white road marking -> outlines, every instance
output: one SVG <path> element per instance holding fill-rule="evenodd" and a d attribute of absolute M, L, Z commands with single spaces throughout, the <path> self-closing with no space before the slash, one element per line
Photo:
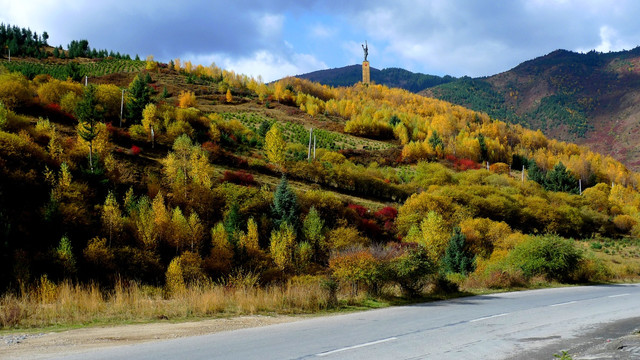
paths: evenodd
<path fill-rule="evenodd" d="M 471 323 L 471 322 L 475 322 L 490 319 L 500 317 L 508 315 L 510 313 L 503 313 L 495 315 L 479 318 L 468 321 Z"/>
<path fill-rule="evenodd" d="M 568 305 L 573 304 L 579 302 L 577 301 L 571 301 L 567 302 L 561 303 L 550 305 L 548 306 L 553 307 Z"/>
<path fill-rule="evenodd" d="M 342 348 L 326 352 L 316 354 L 316 356 L 321 357 L 327 356 L 336 353 L 354 349 L 370 346 L 386 342 L 392 341 L 397 339 L 397 337 L 391 337 L 389 338 L 383 339 L 375 341 L 347 347 Z"/>
<path fill-rule="evenodd" d="M 612 298 L 619 297 L 628 296 L 631 294 L 627 293 L 623 293 L 625 294 L 621 294 L 608 296 L 608 298 Z"/>

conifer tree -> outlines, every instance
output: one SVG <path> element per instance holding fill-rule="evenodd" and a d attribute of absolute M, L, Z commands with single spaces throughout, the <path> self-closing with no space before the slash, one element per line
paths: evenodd
<path fill-rule="evenodd" d="M 78 135 L 84 140 L 88 142 L 89 148 L 89 163 L 91 172 L 94 173 L 93 154 L 93 141 L 98 135 L 99 131 L 96 126 L 98 121 L 102 118 L 102 112 L 96 107 L 97 103 L 96 96 L 96 87 L 92 84 L 85 88 L 82 100 L 81 99 L 76 108 L 76 116 L 80 122 L 80 126 L 78 130 Z"/>
<path fill-rule="evenodd" d="M 275 225 L 279 227 L 284 223 L 290 224 L 294 230 L 298 228 L 298 206 L 297 197 L 290 187 L 285 176 L 283 175 L 274 195 L 273 203 L 271 207 L 274 217 Z"/>
<path fill-rule="evenodd" d="M 130 84 L 128 89 L 131 99 L 127 104 L 128 118 L 134 123 L 140 123 L 142 117 L 142 113 L 144 109 L 150 101 L 151 93 L 151 89 L 146 81 L 137 75 Z"/>
<path fill-rule="evenodd" d="M 441 263 L 446 273 L 454 273 L 467 274 L 473 270 L 473 254 L 465 247 L 465 235 L 461 233 L 461 229 L 459 227 L 455 227 Z"/>

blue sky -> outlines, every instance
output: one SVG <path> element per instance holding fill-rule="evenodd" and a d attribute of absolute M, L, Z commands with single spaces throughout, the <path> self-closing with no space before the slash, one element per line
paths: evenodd
<path fill-rule="evenodd" d="M 31 28 L 39 33 L 49 32 L 49 44 L 66 46 L 71 40 L 87 39 L 92 47 L 113 50 L 140 56 L 154 55 L 155 59 L 165 62 L 177 58 L 207 65 L 214 62 L 221 67 L 254 76 L 260 75 L 267 81 L 311 71 L 360 63 L 363 59 L 361 44 L 368 40 L 370 65 L 376 68 L 401 67 L 411 71 L 438 75 L 469 76 L 489 76 L 507 70 L 522 62 L 561 48 L 576 51 L 598 50 L 603 52 L 634 48 L 640 44 L 640 1 L 630 0 L 603 1 L 593 0 L 525 0 L 491 1 L 475 0 L 387 1 L 369 0 L 316 1 L 292 0 L 250 1 L 187 0 L 183 1 L 114 0 L 94 1 L 70 0 L 0 0 L 0 22 Z"/>

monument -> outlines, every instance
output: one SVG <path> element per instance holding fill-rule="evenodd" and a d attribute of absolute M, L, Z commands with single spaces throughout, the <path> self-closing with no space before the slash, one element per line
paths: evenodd
<path fill-rule="evenodd" d="M 362 83 L 365 84 L 369 84 L 370 82 L 370 70 L 369 63 L 367 59 L 368 55 L 368 45 L 365 39 L 365 44 L 361 45 L 364 51 L 364 60 L 362 64 Z"/>

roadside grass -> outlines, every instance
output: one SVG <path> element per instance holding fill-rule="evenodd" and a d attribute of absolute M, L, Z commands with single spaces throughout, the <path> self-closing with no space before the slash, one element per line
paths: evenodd
<path fill-rule="evenodd" d="M 0 299 L 0 334 L 14 332 L 62 331 L 78 327 L 144 323 L 163 321 L 177 322 L 248 315 L 324 315 L 406 305 L 473 295 L 469 292 L 441 293 L 427 293 L 423 296 L 409 298 L 403 297 L 398 286 L 386 286 L 374 296 L 362 290 L 353 295 L 351 286 L 340 286 L 334 295 L 319 281 L 289 281 L 285 284 L 266 286 L 228 286 L 212 283 L 191 285 L 178 294 L 168 294 L 163 288 L 135 283 L 119 283 L 111 290 L 102 289 L 97 285 L 79 285 L 68 281 L 56 285 L 44 278 L 38 286 L 22 290 L 21 294 L 4 294 Z"/>

